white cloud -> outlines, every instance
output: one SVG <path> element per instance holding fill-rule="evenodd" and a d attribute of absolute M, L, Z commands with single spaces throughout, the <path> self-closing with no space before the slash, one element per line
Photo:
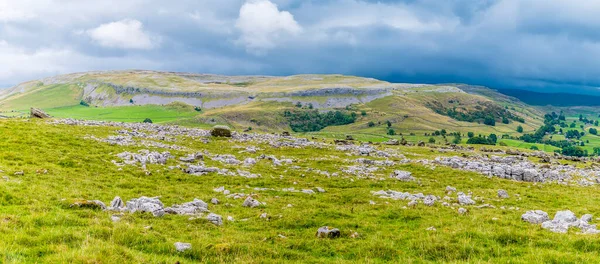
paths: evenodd
<path fill-rule="evenodd" d="M 87 31 L 88 35 L 101 46 L 112 48 L 135 49 L 151 49 L 156 46 L 156 39 L 153 39 L 148 33 L 143 30 L 143 25 L 139 20 L 125 19 L 124 20 L 103 24 L 96 28 Z"/>
<path fill-rule="evenodd" d="M 290 35 L 295 35 L 301 32 L 302 28 L 295 20 L 292 14 L 286 11 L 280 11 L 276 5 L 268 0 L 253 0 L 245 3 L 241 8 L 239 13 L 239 17 L 236 23 L 236 28 L 240 30 L 242 35 L 239 40 L 245 45 L 248 51 L 255 52 L 261 52 L 276 47 L 278 42 Z"/>

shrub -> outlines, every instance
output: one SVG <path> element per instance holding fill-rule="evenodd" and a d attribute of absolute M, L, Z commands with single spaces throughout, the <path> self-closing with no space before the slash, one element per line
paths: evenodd
<path fill-rule="evenodd" d="M 524 130 L 522 126 L 520 125 L 519 125 L 516 130 L 517 132 L 522 133 L 523 133 Z"/>
<path fill-rule="evenodd" d="M 211 135 L 214 137 L 231 137 L 231 131 L 229 127 L 228 126 L 218 125 L 216 127 L 215 125 L 211 131 Z"/>
<path fill-rule="evenodd" d="M 368 123 L 368 127 L 374 127 L 375 125 L 375 123 L 371 121 L 369 122 Z"/>
<path fill-rule="evenodd" d="M 86 101 L 82 100 L 80 101 L 80 105 L 87 107 L 89 107 L 89 105 Z"/>
<path fill-rule="evenodd" d="M 533 145 L 530 147 L 530 150 L 535 150 L 536 151 L 540 149 L 536 146 L 534 145 Z"/>
<path fill-rule="evenodd" d="M 467 134 L 468 138 L 470 138 L 474 137 L 474 133 L 472 132 L 468 132 Z"/>
<path fill-rule="evenodd" d="M 389 120 L 387 121 L 386 122 L 387 126 L 389 129 L 392 125 L 392 124 Z"/>
<path fill-rule="evenodd" d="M 129 102 L 130 104 L 134 104 L 134 103 L 133 99 L 130 99 Z"/>
<path fill-rule="evenodd" d="M 486 118 L 485 116 L 484 123 L 485 125 L 494 126 L 495 126 L 496 121 L 495 120 L 492 116 L 487 116 Z"/>
<path fill-rule="evenodd" d="M 144 119 L 143 123 L 153 123 L 153 121 L 149 118 L 145 118 L 147 119 Z"/>
<path fill-rule="evenodd" d="M 395 135 L 396 134 L 394 129 L 390 129 L 392 128 L 388 129 L 387 134 L 388 135 Z"/>
<path fill-rule="evenodd" d="M 366 116 L 367 114 L 365 110 L 362 110 L 361 113 L 362 116 Z"/>
<path fill-rule="evenodd" d="M 504 142 L 499 142 L 499 145 L 502 146 L 506 146 L 508 145 Z"/>
<path fill-rule="evenodd" d="M 428 142 L 432 144 L 436 143 L 436 142 L 435 138 L 431 137 L 430 137 L 428 141 Z"/>

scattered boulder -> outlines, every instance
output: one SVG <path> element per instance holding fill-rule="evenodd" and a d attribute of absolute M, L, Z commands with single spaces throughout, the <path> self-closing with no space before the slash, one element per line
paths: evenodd
<path fill-rule="evenodd" d="M 216 198 L 212 198 L 211 201 L 211 203 L 216 205 L 219 204 L 219 200 Z"/>
<path fill-rule="evenodd" d="M 247 207 L 253 208 L 257 207 L 261 205 L 261 203 L 250 196 L 248 196 L 243 203 L 242 206 Z"/>
<path fill-rule="evenodd" d="M 531 210 L 522 215 L 521 218 L 523 221 L 528 222 L 534 224 L 540 224 L 544 222 L 549 220 L 549 217 L 547 213 L 543 211 L 539 210 Z"/>
<path fill-rule="evenodd" d="M 425 146 L 425 142 L 421 141 L 419 141 L 417 145 L 417 146 L 422 147 L 424 147 Z"/>
<path fill-rule="evenodd" d="M 354 139 L 352 135 L 346 135 L 346 140 L 349 141 L 353 141 Z"/>
<path fill-rule="evenodd" d="M 173 244 L 178 252 L 182 252 L 193 249 L 192 248 L 192 245 L 189 243 L 177 242 Z"/>
<path fill-rule="evenodd" d="M 506 190 L 500 189 L 497 192 L 497 194 L 499 198 L 506 199 L 510 197 Z"/>
<path fill-rule="evenodd" d="M 170 207 L 164 209 L 164 212 L 169 214 L 188 215 L 194 215 L 199 213 L 208 212 L 208 204 L 205 202 L 201 200 L 196 198 L 192 202 L 188 202 L 180 205 L 174 205 Z"/>
<path fill-rule="evenodd" d="M 475 201 L 471 199 L 471 196 L 469 196 L 461 192 L 459 192 L 457 196 L 458 196 L 458 201 L 460 205 L 471 205 L 475 204 Z"/>
<path fill-rule="evenodd" d="M 124 208 L 125 210 L 125 204 L 122 199 L 118 196 L 117 196 L 111 201 L 109 209 L 107 210 L 116 211 L 122 211 Z"/>
<path fill-rule="evenodd" d="M 446 193 L 449 194 L 457 191 L 457 189 L 451 186 L 447 186 L 446 189 Z"/>
<path fill-rule="evenodd" d="M 37 118 L 41 119 L 50 118 L 50 115 L 49 115 L 42 110 L 37 108 L 32 108 L 34 107 L 30 108 L 30 117 L 33 118 Z"/>
<path fill-rule="evenodd" d="M 461 215 L 463 215 L 467 213 L 467 209 L 460 207 L 462 208 L 458 208 L 458 213 Z"/>
<path fill-rule="evenodd" d="M 433 195 L 428 195 L 423 199 L 423 203 L 428 206 L 433 206 L 435 203 L 437 199 L 437 197 Z"/>
<path fill-rule="evenodd" d="M 316 235 L 317 238 L 339 238 L 341 235 L 341 233 L 339 229 L 326 226 L 322 226 L 324 227 L 321 227 L 317 230 Z"/>
<path fill-rule="evenodd" d="M 218 125 L 216 127 L 215 125 L 211 131 L 211 135 L 214 137 L 232 137 L 232 133 L 230 128 L 228 126 Z"/>
<path fill-rule="evenodd" d="M 220 226 L 224 223 L 223 222 L 222 216 L 212 213 L 211 213 L 207 216 L 207 220 L 212 223 L 218 226 Z"/>
<path fill-rule="evenodd" d="M 411 172 L 399 170 L 395 170 L 390 176 L 392 178 L 394 178 L 398 180 L 407 182 L 410 181 L 414 181 L 415 179 L 415 178 L 411 176 Z"/>
<path fill-rule="evenodd" d="M 140 197 L 141 198 L 133 199 L 129 200 L 126 204 L 126 208 L 129 212 L 134 213 L 139 211 L 142 212 L 152 213 L 153 216 L 158 217 L 163 216 L 165 213 L 164 206 L 158 198 Z"/>

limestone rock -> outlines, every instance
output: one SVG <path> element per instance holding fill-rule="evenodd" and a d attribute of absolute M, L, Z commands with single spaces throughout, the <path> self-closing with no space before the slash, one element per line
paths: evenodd
<path fill-rule="evenodd" d="M 326 226 L 322 226 L 324 227 L 321 227 L 317 230 L 316 237 L 321 238 L 339 238 L 341 235 L 341 233 L 339 229 Z"/>
<path fill-rule="evenodd" d="M 528 222 L 534 224 L 540 224 L 544 222 L 549 221 L 549 217 L 547 213 L 543 211 L 539 210 L 531 210 L 522 215 L 521 218 L 523 221 Z"/>
<path fill-rule="evenodd" d="M 182 252 L 193 249 L 192 248 L 192 245 L 189 243 L 177 242 L 173 244 L 178 252 Z"/>

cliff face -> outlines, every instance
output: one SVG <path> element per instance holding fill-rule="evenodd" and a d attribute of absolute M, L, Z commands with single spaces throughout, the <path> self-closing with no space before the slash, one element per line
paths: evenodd
<path fill-rule="evenodd" d="M 42 105 L 52 105 L 51 100 L 57 100 L 51 94 L 61 94 L 57 92 L 46 95 L 48 89 L 60 90 L 62 86 L 69 87 L 69 91 L 63 89 L 61 97 L 69 96 L 75 98 L 74 102 L 84 101 L 93 106 L 125 106 L 133 104 L 138 105 L 163 105 L 175 102 L 181 102 L 206 109 L 246 104 L 255 101 L 300 102 L 304 104 L 311 104 L 316 108 L 333 108 L 344 107 L 352 104 L 367 103 L 376 99 L 392 95 L 396 92 L 402 93 L 413 92 L 413 89 L 422 89 L 428 85 L 406 84 L 393 84 L 369 78 L 337 75 L 302 75 L 281 77 L 265 76 L 228 76 L 204 74 L 145 71 L 110 71 L 108 72 L 91 72 L 62 75 L 21 84 L 0 93 L 0 109 L 25 108 L 33 106 L 43 100 L 50 100 Z M 455 87 L 432 87 L 440 92 L 463 92 Z"/>

